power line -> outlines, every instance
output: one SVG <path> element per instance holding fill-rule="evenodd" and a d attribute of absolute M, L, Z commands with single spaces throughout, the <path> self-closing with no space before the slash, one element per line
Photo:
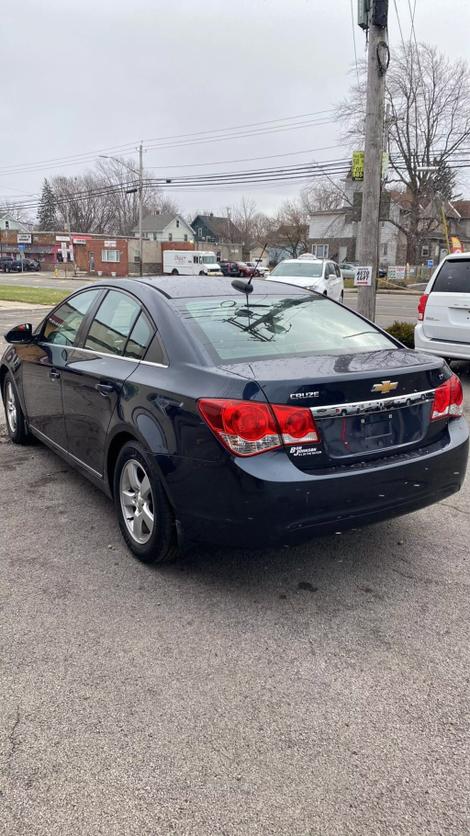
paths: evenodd
<path fill-rule="evenodd" d="M 400 35 L 405 55 L 406 57 L 406 47 L 402 29 L 400 17 L 397 5 L 397 0 L 393 0 L 397 19 Z"/>
<path fill-rule="evenodd" d="M 143 140 L 147 147 L 152 141 L 159 144 L 150 147 L 155 148 L 165 147 L 161 143 L 167 144 L 171 148 L 173 140 L 179 140 L 178 145 L 184 141 L 188 144 L 192 144 L 189 140 L 195 137 L 215 141 L 230 132 L 239 132 L 244 129 L 253 128 L 265 129 L 269 125 L 277 125 L 284 130 L 289 129 L 289 123 L 294 123 L 305 118 L 311 121 L 313 117 L 321 117 L 313 122 L 323 123 L 325 119 L 325 114 L 334 113 L 332 108 L 320 111 L 258 122 L 248 123 L 236 126 L 195 132 L 185 134 L 169 135 Z M 28 171 L 48 167 L 53 163 L 64 166 L 93 161 L 98 155 L 110 151 L 125 153 L 135 149 L 138 143 L 134 142 L 97 149 L 93 151 L 79 153 L 60 157 L 50 158 L 34 162 L 0 167 L 0 174 Z"/>
<path fill-rule="evenodd" d="M 351 26 L 352 24 L 352 35 L 354 55 L 356 74 L 358 87 L 360 87 L 360 83 L 358 65 L 356 44 L 355 33 L 355 26 L 353 6 L 353 0 L 350 0 Z"/>

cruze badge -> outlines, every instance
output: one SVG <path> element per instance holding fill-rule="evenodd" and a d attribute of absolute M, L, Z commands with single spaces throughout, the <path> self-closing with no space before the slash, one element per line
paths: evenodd
<path fill-rule="evenodd" d="M 393 382 L 389 380 L 385 380 L 381 382 L 374 384 L 371 390 L 373 393 L 377 393 L 386 394 L 398 388 L 398 382 Z"/>
<path fill-rule="evenodd" d="M 293 400 L 306 399 L 315 398 L 319 397 L 320 393 L 319 391 L 309 391 L 311 392 L 298 393 L 294 393 L 289 395 L 289 398 Z"/>

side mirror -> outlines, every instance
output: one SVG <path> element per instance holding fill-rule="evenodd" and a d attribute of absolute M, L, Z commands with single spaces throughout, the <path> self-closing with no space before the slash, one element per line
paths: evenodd
<path fill-rule="evenodd" d="M 9 331 L 5 336 L 6 342 L 10 344 L 28 344 L 32 342 L 33 336 L 33 327 L 31 323 L 25 323 L 17 326 Z"/>

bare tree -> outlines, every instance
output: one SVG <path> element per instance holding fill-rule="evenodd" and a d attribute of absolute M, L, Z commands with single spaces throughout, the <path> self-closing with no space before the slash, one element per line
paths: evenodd
<path fill-rule="evenodd" d="M 76 232 L 111 232 L 115 234 L 130 235 L 138 224 L 139 203 L 138 184 L 138 175 L 131 170 L 135 168 L 135 161 L 104 159 L 98 161 L 95 169 L 79 176 L 53 178 L 51 184 L 54 194 L 57 219 L 60 226 L 64 228 L 68 226 Z M 176 204 L 162 194 L 160 190 L 148 185 L 148 176 L 144 173 L 144 214 L 178 211 Z"/>
<path fill-rule="evenodd" d="M 249 251 L 256 244 L 264 243 L 268 238 L 272 230 L 272 220 L 268 218 L 265 214 L 258 211 L 254 200 L 248 199 L 243 196 L 239 205 L 233 208 L 232 213 L 232 219 L 235 225 L 242 233 L 242 243 Z"/>
<path fill-rule="evenodd" d="M 389 184 L 398 183 L 405 192 L 407 205 L 397 226 L 407 235 L 407 261 L 418 263 L 421 242 L 430 229 L 429 206 L 443 198 L 448 197 L 454 183 L 448 174 L 458 149 L 470 138 L 470 71 L 467 63 L 461 60 L 453 61 L 442 55 L 433 45 L 421 44 L 417 47 L 411 43 L 393 52 L 386 78 L 386 100 L 390 115 L 388 130 L 391 154 Z M 363 143 L 365 108 L 365 75 L 362 67 L 360 83 L 353 86 L 349 98 L 341 104 L 337 115 L 347 123 L 349 137 L 357 143 Z M 425 170 L 431 166 L 437 166 L 437 171 Z M 434 217 L 434 227 L 438 227 L 438 219 Z M 444 194 L 439 194 L 445 184 Z"/>
<path fill-rule="evenodd" d="M 301 200 L 285 200 L 276 216 L 276 230 L 274 243 L 288 252 L 292 258 L 297 258 L 300 254 L 308 249 L 308 214 Z"/>
<path fill-rule="evenodd" d="M 323 179 L 313 185 L 309 186 L 302 190 L 301 195 L 302 202 L 308 214 L 317 211 L 325 211 L 337 209 L 344 204 L 343 192 L 339 184 L 334 181 Z"/>

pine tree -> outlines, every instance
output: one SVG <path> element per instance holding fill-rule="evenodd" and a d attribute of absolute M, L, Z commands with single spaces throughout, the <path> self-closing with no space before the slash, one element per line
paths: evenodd
<path fill-rule="evenodd" d="M 56 204 L 54 193 L 52 188 L 47 179 L 45 177 L 43 185 L 40 204 L 38 214 L 38 219 L 39 229 L 42 231 L 53 231 L 57 229 Z"/>

